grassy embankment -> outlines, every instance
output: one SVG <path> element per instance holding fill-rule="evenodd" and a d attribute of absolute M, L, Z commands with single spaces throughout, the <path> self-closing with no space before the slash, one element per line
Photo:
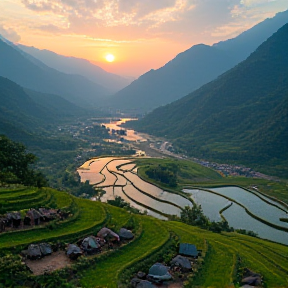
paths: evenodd
<path fill-rule="evenodd" d="M 263 240 L 233 233 L 225 233 L 217 234 L 178 222 L 164 222 L 148 216 L 135 215 L 128 213 L 123 209 L 117 208 L 109 205 L 76 198 L 68 194 L 51 189 L 46 188 L 37 190 L 40 194 L 44 192 L 51 195 L 52 203 L 54 207 L 70 209 L 73 215 L 64 221 L 55 224 L 51 227 L 36 227 L 32 229 L 23 231 L 7 232 L 0 234 L 0 254 L 17 253 L 24 247 L 33 242 L 48 241 L 55 242 L 59 241 L 68 242 L 74 242 L 85 235 L 94 234 L 106 224 L 115 231 L 133 220 L 135 232 L 135 239 L 130 243 L 110 252 L 106 255 L 95 255 L 97 261 L 91 261 L 89 268 L 80 269 L 75 272 L 78 276 L 82 287 L 117 287 L 122 276 L 133 272 L 133 267 L 141 268 L 142 263 L 149 263 L 158 252 L 165 253 L 164 249 L 172 235 L 176 235 L 181 241 L 196 244 L 198 248 L 204 251 L 205 257 L 200 270 L 189 281 L 188 287 L 228 287 L 236 277 L 235 272 L 240 258 L 241 266 L 250 268 L 263 275 L 266 287 L 288 287 L 288 247 Z M 7 191 L 0 190 L 0 194 L 7 202 L 11 201 L 15 210 L 23 207 L 21 202 L 17 207 L 16 199 L 21 199 L 21 192 L 25 202 L 26 195 L 33 194 L 34 189 L 28 188 L 23 190 Z M 36 207 L 32 200 L 26 208 L 37 207 L 39 198 L 35 198 Z M 45 203 L 45 197 L 42 202 Z"/>
<path fill-rule="evenodd" d="M 179 191 L 186 187 L 199 187 L 206 188 L 226 186 L 234 185 L 246 188 L 257 186 L 259 191 L 283 201 L 288 204 L 288 183 L 281 181 L 274 181 L 256 178 L 236 177 L 223 177 L 217 172 L 209 168 L 204 167 L 191 161 L 171 159 L 161 159 L 150 158 L 146 159 L 140 159 L 136 161 L 138 168 L 138 175 L 145 180 L 168 189 L 168 190 L 172 188 L 167 186 L 148 177 L 145 172 L 149 167 L 160 164 L 163 165 L 172 163 L 176 163 L 179 167 L 178 174 L 178 184 L 175 190 Z"/>

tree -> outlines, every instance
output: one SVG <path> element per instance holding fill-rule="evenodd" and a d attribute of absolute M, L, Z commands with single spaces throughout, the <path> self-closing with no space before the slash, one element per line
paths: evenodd
<path fill-rule="evenodd" d="M 37 158 L 34 154 L 26 152 L 26 148 L 23 144 L 15 142 L 3 135 L 0 135 L 0 181 L 7 183 L 17 183 L 26 185 L 33 186 L 41 187 L 46 185 L 47 181 L 41 172 L 37 172 L 33 170 L 30 166 L 35 163 Z"/>
<path fill-rule="evenodd" d="M 202 210 L 201 205 L 199 205 L 195 204 L 192 208 L 188 206 L 185 206 L 183 210 L 181 212 L 181 221 L 187 224 L 192 225 L 203 227 L 207 227 L 208 223 L 209 223 L 208 218 L 204 215 Z"/>
<path fill-rule="evenodd" d="M 129 206 L 129 203 L 125 202 L 120 196 L 116 196 L 114 200 L 108 200 L 107 203 L 114 206 L 122 208 Z"/>
<path fill-rule="evenodd" d="M 171 187 L 176 187 L 177 185 L 177 179 L 178 165 L 177 165 L 173 163 L 168 163 L 170 164 L 162 165 L 160 164 L 156 166 L 149 167 L 145 172 L 147 176 L 154 180 L 159 181 L 170 186 Z"/>

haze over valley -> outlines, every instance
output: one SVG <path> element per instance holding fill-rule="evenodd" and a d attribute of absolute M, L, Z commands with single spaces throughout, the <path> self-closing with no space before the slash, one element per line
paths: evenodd
<path fill-rule="evenodd" d="M 236 287 L 288 287 L 288 53 L 288 7 L 286 1 L 189 1 L 122 1 L 6 0 L 0 3 L 0 10 L 5 12 L 0 22 L 0 255 L 0 287 Z"/>

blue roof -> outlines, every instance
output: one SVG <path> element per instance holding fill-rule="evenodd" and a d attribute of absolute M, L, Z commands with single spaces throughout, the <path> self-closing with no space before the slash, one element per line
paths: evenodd
<path fill-rule="evenodd" d="M 181 242 L 179 249 L 179 254 L 189 256 L 195 257 L 198 256 L 198 252 L 196 246 L 194 244 L 182 243 Z"/>

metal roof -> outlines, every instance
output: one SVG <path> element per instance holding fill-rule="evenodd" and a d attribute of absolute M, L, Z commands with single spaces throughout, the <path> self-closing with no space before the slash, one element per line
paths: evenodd
<path fill-rule="evenodd" d="M 198 252 L 196 246 L 194 244 L 182 243 L 181 242 L 179 249 L 179 254 L 189 256 L 195 257 L 198 256 Z"/>

